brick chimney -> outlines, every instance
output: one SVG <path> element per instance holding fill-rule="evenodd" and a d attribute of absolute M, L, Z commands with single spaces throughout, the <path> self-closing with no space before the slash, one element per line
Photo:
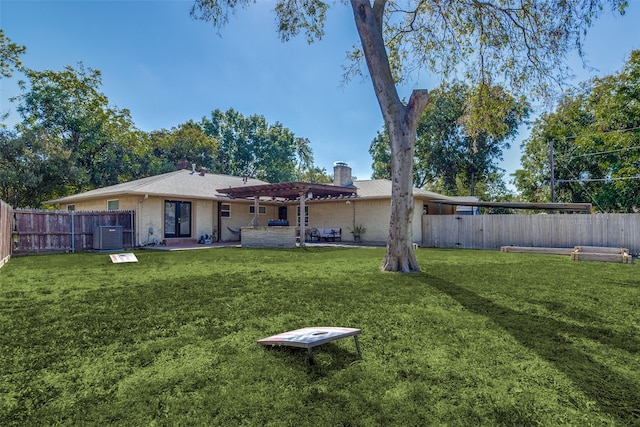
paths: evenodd
<path fill-rule="evenodd" d="M 334 163 L 334 180 L 333 184 L 337 186 L 353 186 L 352 177 L 352 170 L 348 163 L 340 161 Z"/>

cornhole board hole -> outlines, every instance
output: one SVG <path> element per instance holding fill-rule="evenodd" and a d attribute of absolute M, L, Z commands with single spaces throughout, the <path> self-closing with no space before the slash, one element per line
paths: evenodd
<path fill-rule="evenodd" d="M 354 337 L 357 353 L 361 356 L 360 348 L 357 335 L 362 331 L 360 329 L 337 327 L 309 327 L 290 331 L 258 340 L 257 342 L 262 345 L 299 347 L 308 349 L 309 362 L 312 366 L 314 362 L 312 348 L 336 340 L 352 336 Z"/>

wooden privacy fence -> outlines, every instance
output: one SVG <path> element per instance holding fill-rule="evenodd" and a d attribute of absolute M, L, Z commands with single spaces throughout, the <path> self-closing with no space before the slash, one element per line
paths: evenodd
<path fill-rule="evenodd" d="M 12 207 L 0 199 L 0 267 L 8 261 L 11 255 L 12 243 L 13 213 Z"/>
<path fill-rule="evenodd" d="M 634 255 L 640 254 L 640 214 L 554 214 L 526 215 L 486 215 L 470 216 L 448 215 L 423 215 L 422 240 L 424 247 L 481 249 L 500 250 L 501 246 L 517 246 L 563 248 L 572 248 L 577 245 L 590 246 L 625 247 Z"/>
<path fill-rule="evenodd" d="M 123 242 L 125 247 L 131 247 L 135 246 L 134 235 L 134 211 L 51 211 L 14 209 L 15 225 L 14 234 L 18 237 L 13 253 L 70 252 L 93 249 L 93 243 L 94 229 L 99 226 L 121 226 L 123 230 Z"/>

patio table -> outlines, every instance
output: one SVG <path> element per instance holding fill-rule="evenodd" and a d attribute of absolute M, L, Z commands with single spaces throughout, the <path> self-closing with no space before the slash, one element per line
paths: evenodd
<path fill-rule="evenodd" d="M 312 348 L 336 340 L 352 336 L 354 337 L 357 352 L 360 357 L 361 353 L 357 335 L 362 331 L 360 329 L 339 327 L 309 327 L 286 332 L 258 340 L 258 343 L 264 345 L 271 345 L 299 347 L 308 349 L 309 362 L 312 366 L 314 362 Z"/>

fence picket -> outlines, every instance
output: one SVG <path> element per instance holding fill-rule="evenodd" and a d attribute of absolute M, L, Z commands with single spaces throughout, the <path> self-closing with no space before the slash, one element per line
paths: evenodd
<path fill-rule="evenodd" d="M 124 247 L 132 247 L 134 231 L 132 228 L 134 211 L 77 211 L 72 214 L 70 211 L 48 211 L 25 209 L 16 209 L 14 211 L 18 244 L 13 253 L 68 252 L 74 250 L 89 250 L 93 248 L 93 238 L 94 228 L 98 226 L 123 226 Z M 73 228 L 71 223 L 73 218 Z"/>
<path fill-rule="evenodd" d="M 499 250 L 501 246 L 515 246 L 565 248 L 571 248 L 578 245 L 593 246 L 626 247 L 635 255 L 640 254 L 640 214 L 558 214 L 554 215 L 489 215 L 469 216 L 447 215 L 428 215 L 424 216 L 422 242 L 424 247 L 484 249 Z"/>

